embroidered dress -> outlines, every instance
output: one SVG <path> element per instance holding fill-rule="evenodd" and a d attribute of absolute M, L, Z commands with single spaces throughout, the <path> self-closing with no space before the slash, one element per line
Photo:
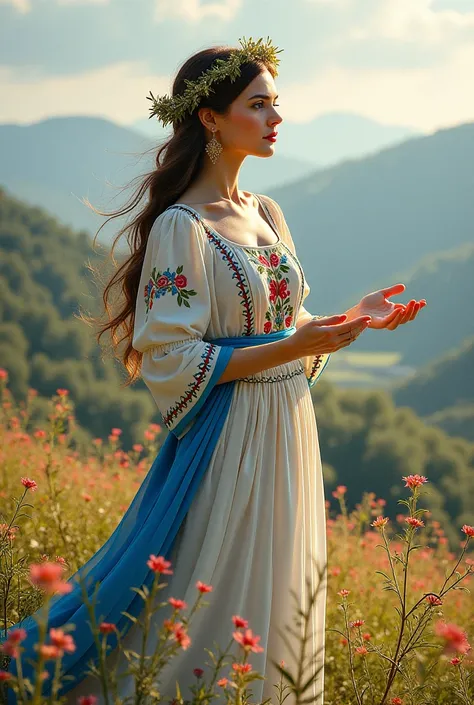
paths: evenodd
<path fill-rule="evenodd" d="M 173 597 L 184 600 L 189 608 L 196 600 L 198 579 L 214 589 L 204 597 L 209 604 L 193 615 L 189 630 L 190 646 L 181 650 L 161 672 L 159 689 L 162 697 L 174 698 L 178 680 L 184 699 L 192 699 L 189 687 L 197 682 L 193 669 L 203 668 L 205 681 L 209 681 L 211 659 L 206 650 L 226 649 L 236 629 L 231 616 L 244 617 L 264 650 L 249 655 L 249 663 L 266 678 L 250 684 L 252 703 L 271 697 L 276 703 L 279 672 L 271 663 L 283 661 L 295 673 L 297 666 L 281 631 L 298 654 L 299 644 L 289 633 L 297 614 L 293 591 L 304 610 L 318 583 L 316 564 L 322 572 L 326 562 L 325 501 L 316 420 L 310 391 L 326 365 L 330 355 L 304 357 L 227 383 L 217 385 L 234 349 L 284 338 L 313 316 L 302 305 L 310 290 L 296 253 L 289 229 L 277 202 L 266 196 L 256 196 L 278 240 L 274 244 L 254 247 L 240 245 L 220 235 L 192 207 L 177 203 L 165 210 L 154 222 L 147 246 L 137 300 L 133 347 L 143 352 L 142 375 L 170 433 L 131 506 L 113 535 L 79 572 L 103 580 L 102 620 L 129 626 L 122 640 L 123 648 L 141 653 L 142 629 L 124 618 L 119 622 L 120 609 L 139 616 L 141 600 L 132 602 L 132 589 L 153 578 L 145 563 L 150 554 L 163 555 L 172 563 L 173 574 L 160 576 L 167 585 L 158 595 L 158 603 Z M 80 695 L 96 694 L 100 705 L 104 703 L 98 679 L 80 674 L 93 645 L 85 633 L 86 614 L 79 610 L 78 596 L 63 595 L 55 608 L 53 627 L 74 617 L 82 640 L 78 654 L 68 654 L 69 669 L 80 681 L 66 692 L 66 702 L 75 705 Z M 307 676 L 318 668 L 322 669 L 308 693 L 318 705 L 323 704 L 326 584 L 324 576 L 310 624 L 307 652 L 317 655 Z M 145 653 L 153 654 L 157 645 L 156 631 L 173 612 L 170 605 L 155 612 Z M 129 663 L 115 649 L 106 658 L 111 669 L 119 662 L 119 673 L 124 673 Z M 119 696 L 123 698 L 135 694 L 132 676 L 119 680 Z M 218 679 L 230 676 L 233 661 L 218 673 Z M 236 642 L 231 652 L 240 658 L 240 648 Z M 33 641 L 33 626 L 28 622 L 29 634 Z"/>

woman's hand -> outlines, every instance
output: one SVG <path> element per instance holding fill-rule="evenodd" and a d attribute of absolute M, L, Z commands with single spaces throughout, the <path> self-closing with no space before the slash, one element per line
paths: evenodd
<path fill-rule="evenodd" d="M 386 299 L 391 296 L 403 293 L 406 290 L 404 284 L 397 284 L 390 287 L 386 288 L 370 293 L 362 298 L 358 304 L 345 312 L 349 321 L 363 315 L 367 315 L 371 317 L 370 328 L 394 330 L 399 326 L 415 319 L 420 310 L 427 304 L 425 299 L 418 301 L 414 299 L 405 305 L 401 303 L 392 303 Z"/>

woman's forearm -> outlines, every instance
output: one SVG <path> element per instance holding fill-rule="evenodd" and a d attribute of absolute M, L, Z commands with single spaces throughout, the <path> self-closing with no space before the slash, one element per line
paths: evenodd
<path fill-rule="evenodd" d="M 223 373 L 216 384 L 228 382 L 239 378 L 248 376 L 286 363 L 299 358 L 299 355 L 290 341 L 292 336 L 280 340 L 260 345 L 243 348 L 235 348 Z"/>

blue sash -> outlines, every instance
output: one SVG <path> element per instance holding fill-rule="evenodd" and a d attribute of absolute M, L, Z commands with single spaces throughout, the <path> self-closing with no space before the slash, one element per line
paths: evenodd
<path fill-rule="evenodd" d="M 97 650 L 89 623 L 90 617 L 82 598 L 82 588 L 86 589 L 90 601 L 98 582 L 94 612 L 98 624 L 103 621 L 115 624 L 123 637 L 133 623 L 122 612 L 138 617 L 144 606 L 142 598 L 130 588 L 146 585 L 150 590 L 155 575 L 146 564 L 151 554 L 169 556 L 177 533 L 188 511 L 219 438 L 230 408 L 235 381 L 216 384 L 233 350 L 223 350 L 219 361 L 219 373 L 212 377 L 206 389 L 206 398 L 197 410 L 193 408 L 183 421 L 187 425 L 192 416 L 195 422 L 180 440 L 171 432 L 167 437 L 136 495 L 118 526 L 106 542 L 67 582 L 74 582 L 71 593 L 53 596 L 50 602 L 47 628 L 60 628 L 68 624 L 76 625 L 72 634 L 76 647 L 74 653 L 65 652 L 62 661 L 63 675 L 75 676 L 75 681 L 67 681 L 59 690 L 59 696 L 64 695 L 84 678 L 90 661 L 98 665 Z M 26 661 L 36 661 L 38 655 L 33 647 L 38 641 L 38 626 L 32 615 L 8 629 L 24 628 L 28 637 L 20 643 L 25 649 L 21 657 L 23 677 L 33 679 L 34 668 Z M 221 338 L 208 341 L 223 347 L 239 348 L 268 343 L 291 336 L 297 328 L 292 327 L 275 333 L 247 336 Z M 55 661 L 47 661 L 44 668 L 50 675 L 43 683 L 43 695 L 50 696 Z M 7 686 L 7 705 L 16 705 L 16 693 Z M 114 650 L 119 640 L 113 632 L 106 640 Z M 12 658 L 8 671 L 17 677 L 16 660 Z"/>

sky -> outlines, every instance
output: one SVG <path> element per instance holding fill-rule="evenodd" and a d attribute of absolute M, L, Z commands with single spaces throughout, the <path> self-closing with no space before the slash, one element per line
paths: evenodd
<path fill-rule="evenodd" d="M 474 121 L 474 92 L 472 88 L 472 68 L 474 64 L 474 0 L 287 0 L 0 0 L 0 123 L 27 124 L 53 116 L 88 115 L 104 117 L 126 126 L 149 116 L 149 92 L 160 96 L 171 91 L 172 81 L 182 63 L 195 52 L 212 45 L 227 44 L 238 47 L 240 38 L 271 38 L 275 47 L 283 49 L 276 83 L 280 115 L 291 123 L 304 123 L 330 112 L 353 112 L 384 123 L 410 126 L 427 133 L 460 123 Z"/>

